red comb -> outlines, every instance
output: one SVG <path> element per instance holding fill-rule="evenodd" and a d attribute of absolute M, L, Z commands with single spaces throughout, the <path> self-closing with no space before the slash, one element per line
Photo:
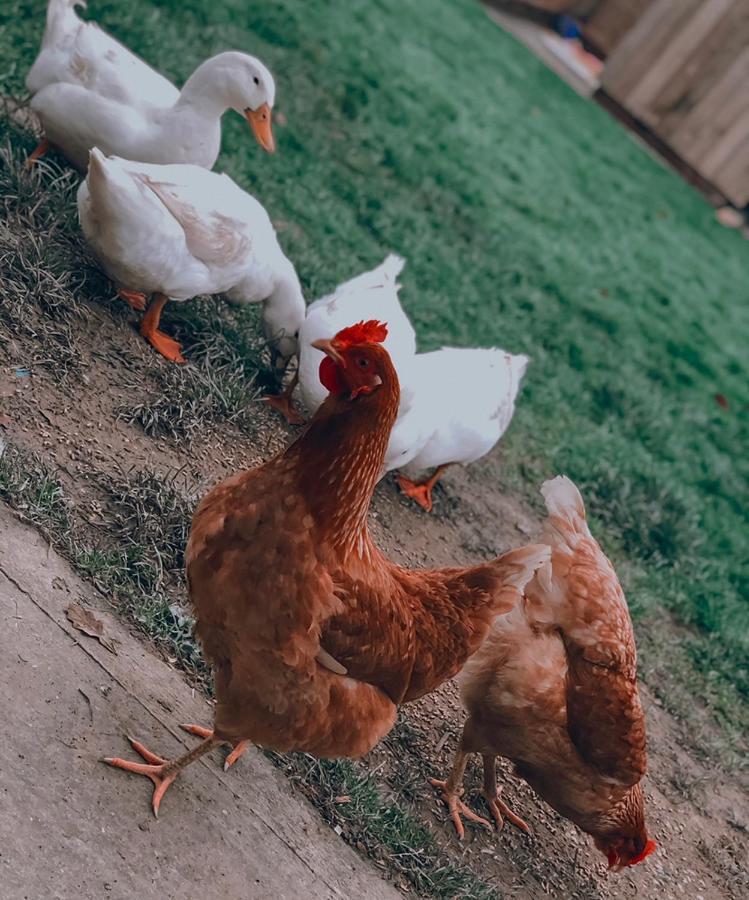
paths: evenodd
<path fill-rule="evenodd" d="M 656 841 L 652 839 L 649 839 L 641 853 L 631 859 L 629 865 L 634 865 L 641 862 L 652 853 L 656 850 L 657 846 Z"/>
<path fill-rule="evenodd" d="M 388 333 L 386 324 L 375 320 L 371 320 L 366 322 L 362 321 L 358 323 L 343 329 L 337 333 L 333 340 L 338 347 L 348 347 L 368 343 L 382 343 L 386 338 Z"/>

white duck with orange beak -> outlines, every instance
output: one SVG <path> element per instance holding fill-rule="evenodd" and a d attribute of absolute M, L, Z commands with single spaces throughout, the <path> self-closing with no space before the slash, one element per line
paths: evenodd
<path fill-rule="evenodd" d="M 236 51 L 223 52 L 203 62 L 190 76 L 181 91 L 132 52 L 92 23 L 83 21 L 76 15 L 75 6 L 86 6 L 81 0 L 49 0 L 46 27 L 39 55 L 28 73 L 26 84 L 33 97 L 31 106 L 41 120 L 45 137 L 29 159 L 31 163 L 51 146 L 57 146 L 70 162 L 80 170 L 86 170 L 89 150 L 96 146 L 106 155 L 115 155 L 135 161 L 160 164 L 186 163 L 212 169 L 220 150 L 222 114 L 230 108 L 246 117 L 259 144 L 270 153 L 275 150 L 271 119 L 275 98 L 275 83 L 269 70 L 256 58 Z"/>

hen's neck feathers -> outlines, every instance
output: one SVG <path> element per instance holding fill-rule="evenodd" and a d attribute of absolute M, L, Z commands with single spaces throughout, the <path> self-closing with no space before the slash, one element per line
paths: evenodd
<path fill-rule="evenodd" d="M 287 456 L 298 467 L 300 488 L 318 528 L 320 537 L 344 557 L 355 551 L 362 557 L 370 553 L 371 544 L 366 525 L 366 518 L 374 488 L 380 476 L 391 431 L 397 417 L 400 393 L 397 376 L 388 356 L 382 378 L 382 385 L 372 393 L 352 401 L 346 397 L 328 396 L 300 438 L 289 450 Z"/>

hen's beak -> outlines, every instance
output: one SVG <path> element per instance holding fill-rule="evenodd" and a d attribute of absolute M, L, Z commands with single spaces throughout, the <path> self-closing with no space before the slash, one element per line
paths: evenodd
<path fill-rule="evenodd" d="M 272 116 L 271 109 L 267 103 L 262 105 L 255 110 L 249 108 L 245 109 L 245 116 L 250 126 L 257 141 L 268 153 L 275 153 L 275 142 L 271 124 Z"/>
<path fill-rule="evenodd" d="M 345 368 L 345 360 L 336 349 L 332 341 L 328 339 L 320 339 L 311 342 L 311 346 L 323 352 L 333 360 L 337 364 L 343 368 Z"/>

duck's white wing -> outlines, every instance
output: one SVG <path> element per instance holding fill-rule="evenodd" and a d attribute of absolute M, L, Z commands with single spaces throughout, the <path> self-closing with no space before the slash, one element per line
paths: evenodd
<path fill-rule="evenodd" d="M 413 327 L 400 302 L 397 277 L 404 265 L 404 259 L 391 254 L 377 267 L 338 286 L 334 292 L 310 304 L 299 335 L 300 349 L 299 380 L 304 403 L 313 412 L 325 398 L 327 393 L 319 382 L 318 371 L 323 354 L 310 346 L 312 341 L 331 338 L 340 330 L 356 322 L 377 319 L 388 324 L 388 337 L 384 343 L 398 372 L 403 363 L 415 355 L 416 337 Z"/>
<path fill-rule="evenodd" d="M 105 156 L 95 149 L 91 155 L 87 179 L 79 192 L 79 214 L 84 233 L 109 273 L 120 285 L 135 290 L 160 291 L 175 299 L 186 299 L 199 293 L 216 293 L 226 290 L 238 281 L 245 263 L 249 240 L 232 216 L 234 207 L 226 199 L 233 196 L 235 187 L 228 177 L 215 174 L 196 166 L 153 166 Z"/>
<path fill-rule="evenodd" d="M 180 94 L 174 85 L 126 47 L 99 28 L 96 24 L 82 21 L 75 13 L 75 6 L 86 6 L 78 0 L 49 0 L 46 27 L 40 52 L 27 77 L 26 85 L 33 94 L 52 84 L 59 83 L 74 84 L 101 96 L 129 105 L 148 107 L 168 107 L 174 105 Z"/>
<path fill-rule="evenodd" d="M 389 468 L 403 467 L 410 475 L 449 462 L 470 463 L 487 453 L 505 431 L 512 417 L 515 400 L 528 360 L 525 356 L 515 356 L 499 349 L 470 349 L 444 348 L 442 350 L 416 356 L 410 373 L 415 395 L 410 412 L 401 423 L 397 421 L 393 433 L 393 452 L 388 451 Z M 405 446 L 417 434 L 419 445 Z M 395 451 L 400 447 L 400 461 Z"/>
<path fill-rule="evenodd" d="M 233 215 L 235 208 L 233 201 L 233 193 L 222 179 L 230 180 L 228 176 L 215 174 L 196 166 L 179 166 L 188 173 L 180 173 L 180 180 L 173 180 L 166 171 L 157 177 L 140 171 L 137 175 L 160 200 L 183 229 L 188 250 L 193 256 L 210 266 L 234 271 L 242 266 L 251 249 L 251 241 L 245 229 L 245 222 Z M 229 287 L 236 282 L 227 276 Z"/>

